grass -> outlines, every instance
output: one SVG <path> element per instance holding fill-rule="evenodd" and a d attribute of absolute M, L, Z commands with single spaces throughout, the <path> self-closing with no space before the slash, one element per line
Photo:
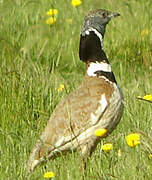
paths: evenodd
<path fill-rule="evenodd" d="M 137 100 L 136 97 L 152 93 L 152 43 L 151 28 L 152 20 L 151 0 L 137 0 L 129 1 L 109 0 L 83 1 L 82 5 L 76 8 L 71 6 L 71 1 L 43 0 L 2 0 L 0 3 L 0 176 L 2 180 L 16 179 L 20 180 L 27 179 L 43 179 L 44 172 L 48 171 L 52 171 L 56 173 L 55 179 L 61 180 L 82 179 L 82 173 L 80 170 L 81 159 L 79 153 L 74 153 L 59 157 L 46 165 L 46 169 L 42 167 L 37 168 L 31 176 L 26 177 L 26 164 L 31 150 L 46 124 L 53 110 L 60 100 L 62 98 L 78 87 L 84 76 L 84 67 L 78 56 L 79 37 L 82 21 L 84 16 L 90 9 L 103 8 L 118 12 L 122 15 L 109 23 L 105 37 L 105 49 L 110 61 L 118 83 L 122 89 L 125 98 L 124 102 L 125 106 L 123 117 L 116 130 L 99 144 L 93 156 L 89 159 L 86 174 L 84 179 L 88 180 L 97 179 L 111 180 L 116 179 L 126 180 L 131 179 L 136 180 L 151 179 L 152 175 L 152 160 L 147 157 L 152 151 L 152 141 L 151 137 L 152 131 L 152 108 L 151 104 L 143 101 Z M 134 148 L 130 148 L 125 141 L 125 136 L 132 132 L 136 132 L 141 133 L 141 144 Z M 51 27 L 45 24 L 46 16 L 46 11 L 50 8 L 55 8 L 59 11 L 56 23 Z M 110 142 L 114 144 L 114 149 L 108 153 L 101 152 L 101 143 Z M 61 92 L 57 91 L 60 84 L 65 84 L 65 89 Z M 119 148 L 122 153 L 121 157 L 117 156 Z M 146 30 L 150 30 L 148 34 L 141 33 Z"/>

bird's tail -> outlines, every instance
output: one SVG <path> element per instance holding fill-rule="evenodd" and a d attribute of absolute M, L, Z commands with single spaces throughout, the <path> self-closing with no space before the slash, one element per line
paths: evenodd
<path fill-rule="evenodd" d="M 42 146 L 42 144 L 39 140 L 36 145 L 34 147 L 30 155 L 27 165 L 27 169 L 28 173 L 31 173 L 36 167 L 37 166 L 41 163 L 39 162 L 45 161 L 41 159 L 40 156 L 40 150 Z"/>

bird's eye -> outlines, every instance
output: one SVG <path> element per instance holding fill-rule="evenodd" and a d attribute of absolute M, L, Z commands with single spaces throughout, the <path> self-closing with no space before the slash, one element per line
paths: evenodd
<path fill-rule="evenodd" d="M 106 17 L 106 13 L 104 12 L 102 15 L 103 19 L 104 18 Z"/>

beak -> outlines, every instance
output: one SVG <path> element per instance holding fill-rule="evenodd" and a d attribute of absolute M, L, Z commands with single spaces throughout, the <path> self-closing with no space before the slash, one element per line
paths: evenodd
<path fill-rule="evenodd" d="M 114 17 L 120 16 L 120 14 L 116 12 L 110 12 L 108 16 L 110 19 Z"/>

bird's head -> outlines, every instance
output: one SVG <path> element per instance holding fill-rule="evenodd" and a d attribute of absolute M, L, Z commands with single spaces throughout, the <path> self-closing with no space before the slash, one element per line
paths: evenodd
<path fill-rule="evenodd" d="M 115 12 L 111 12 L 106 10 L 101 9 L 97 9 L 99 10 L 90 11 L 88 15 L 84 18 L 84 21 L 82 26 L 81 33 L 82 35 L 86 35 L 84 34 L 87 33 L 87 30 L 91 29 L 91 28 L 96 30 L 104 36 L 106 26 L 111 19 L 111 18 L 115 17 L 120 16 L 120 14 Z"/>

